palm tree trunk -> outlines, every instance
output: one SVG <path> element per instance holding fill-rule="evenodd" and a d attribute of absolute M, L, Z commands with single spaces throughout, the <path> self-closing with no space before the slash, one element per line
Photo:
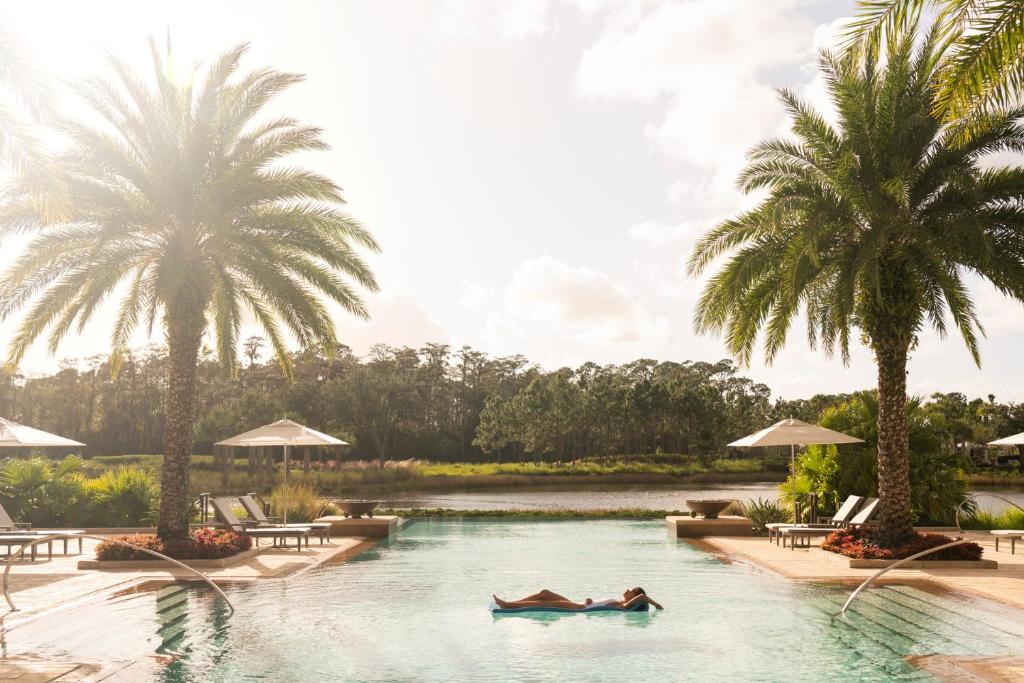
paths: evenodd
<path fill-rule="evenodd" d="M 874 345 L 878 371 L 879 410 L 878 415 L 878 478 L 880 541 L 884 544 L 892 546 L 902 542 L 914 533 L 910 506 L 911 494 L 909 473 L 908 432 L 906 409 L 906 370 L 908 345 L 899 340 L 888 340 Z"/>
<path fill-rule="evenodd" d="M 165 432 L 164 460 L 162 469 L 159 520 L 156 534 L 166 542 L 182 542 L 188 539 L 190 516 L 190 467 L 194 436 L 193 432 L 195 413 L 198 354 L 204 323 L 202 315 L 177 315 L 175 311 L 168 310 L 168 378 Z"/>

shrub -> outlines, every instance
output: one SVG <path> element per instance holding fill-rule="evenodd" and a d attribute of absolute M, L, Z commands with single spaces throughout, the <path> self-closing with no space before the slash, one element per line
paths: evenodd
<path fill-rule="evenodd" d="M 82 523 L 90 515 L 92 500 L 82 470 L 82 459 L 73 454 L 56 463 L 44 457 L 34 457 L 25 459 L 13 458 L 5 461 L 0 469 L 0 501 L 16 521 L 32 523 L 37 526 L 62 526 Z"/>
<path fill-rule="evenodd" d="M 252 545 L 251 537 L 226 529 L 204 528 L 191 531 L 189 541 L 181 544 L 166 544 L 153 534 L 145 534 L 114 536 L 112 538 L 164 554 L 179 560 L 192 559 L 219 559 L 231 556 L 250 549 Z M 97 559 L 107 561 L 158 560 L 155 556 L 114 542 L 104 541 L 97 546 L 96 553 Z"/>
<path fill-rule="evenodd" d="M 287 517 L 290 522 L 309 522 L 319 517 L 322 508 L 316 488 L 310 484 L 300 483 L 290 483 L 287 487 L 288 512 Z M 284 504 L 286 487 L 282 484 L 274 489 L 269 498 L 271 515 L 277 517 L 284 517 Z"/>
<path fill-rule="evenodd" d="M 769 499 L 759 498 L 755 500 L 749 498 L 745 503 L 741 503 L 741 515 L 750 519 L 758 533 L 764 533 L 768 523 L 776 523 L 787 522 L 791 520 L 791 514 L 789 510 L 785 509 L 776 501 Z"/>
<path fill-rule="evenodd" d="M 152 475 L 147 471 L 133 465 L 126 465 L 105 473 L 90 483 L 96 502 L 96 510 L 95 523 L 107 526 L 139 526 L 153 520 L 158 501 L 159 489 Z"/>
<path fill-rule="evenodd" d="M 872 530 L 840 529 L 829 535 L 822 543 L 822 549 L 856 559 L 870 559 L 893 560 L 902 559 L 923 551 L 960 539 L 932 533 L 919 533 L 902 545 L 892 548 L 884 547 L 877 543 Z M 983 550 L 980 545 L 972 542 L 943 550 L 920 558 L 925 561 L 940 560 L 980 560 Z"/>
<path fill-rule="evenodd" d="M 994 513 L 984 510 L 975 510 L 973 514 L 961 518 L 961 528 L 975 530 L 1008 529 L 1024 529 L 1024 511 L 1014 508 L 1009 508 L 998 513 Z"/>

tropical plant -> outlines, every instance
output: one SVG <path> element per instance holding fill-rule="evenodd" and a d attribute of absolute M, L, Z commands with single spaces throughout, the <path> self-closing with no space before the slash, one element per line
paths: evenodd
<path fill-rule="evenodd" d="M 935 112 L 950 120 L 960 119 L 971 115 L 1017 104 L 1024 79 L 1024 4 L 1018 0 L 859 0 L 860 15 L 850 26 L 847 34 L 849 47 L 876 50 L 889 37 L 903 34 L 908 28 L 916 25 L 923 9 L 930 5 L 938 9 L 938 33 L 951 45 L 939 72 L 939 87 L 934 103 Z"/>
<path fill-rule="evenodd" d="M 741 504 L 740 514 L 751 520 L 755 530 L 759 533 L 764 533 L 767 529 L 766 524 L 788 522 L 792 519 L 791 509 L 781 505 L 775 500 L 759 498 L 755 499 L 749 499 Z"/>
<path fill-rule="evenodd" d="M 34 457 L 26 459 L 13 458 L 5 461 L 0 469 L 0 501 L 14 519 L 40 526 L 67 525 L 86 518 L 91 510 L 91 499 L 86 480 L 82 472 L 82 459 L 74 455 L 70 455 L 56 463 L 44 457 Z"/>
<path fill-rule="evenodd" d="M 200 80 L 196 69 L 177 76 L 169 45 L 163 54 L 151 40 L 153 72 L 150 82 L 116 58 L 109 60 L 118 84 L 97 78 L 81 83 L 79 92 L 105 125 L 101 128 L 74 122 L 64 123 L 72 147 L 56 160 L 66 179 L 72 210 L 67 220 L 51 222 L 34 209 L 23 184 L 15 183 L 7 198 L 4 229 L 38 232 L 0 281 L 0 320 L 29 307 L 9 348 L 9 364 L 17 364 L 30 345 L 48 330 L 51 350 L 75 327 L 84 327 L 107 296 L 120 296 L 111 343 L 115 360 L 124 352 L 134 329 L 144 322 L 150 331 L 159 321 L 168 347 L 164 451 L 158 533 L 163 540 L 186 539 L 189 519 L 189 474 L 195 414 L 197 364 L 201 341 L 210 320 L 220 362 L 236 369 L 239 330 L 246 310 L 258 320 L 286 373 L 292 372 L 285 334 L 289 333 L 302 347 L 336 348 L 335 325 L 324 298 L 359 316 L 367 316 L 363 300 L 343 274 L 365 288 L 376 290 L 375 279 L 355 248 L 379 249 L 372 235 L 338 208 L 343 201 L 339 186 L 319 173 L 279 163 L 292 153 L 327 149 L 319 130 L 284 116 L 259 122 L 256 118 L 270 98 L 302 80 L 302 76 L 265 69 L 237 74 L 246 45 L 239 45 L 211 63 Z"/>
<path fill-rule="evenodd" d="M 115 527 L 130 527 L 143 525 L 151 521 L 156 511 L 159 498 L 159 488 L 150 473 L 134 465 L 126 465 L 107 472 L 89 483 L 94 497 L 98 523 Z"/>
<path fill-rule="evenodd" d="M 1017 300 L 1024 298 L 1024 171 L 1016 167 L 981 167 L 981 160 L 993 152 L 1024 149 L 1024 129 L 1016 122 L 1024 110 L 990 115 L 967 136 L 944 127 L 933 112 L 944 51 L 935 28 L 915 47 L 916 24 L 890 40 L 882 59 L 852 54 L 840 57 L 824 51 L 819 59 L 839 121 L 834 126 L 793 94 L 783 90 L 780 97 L 791 115 L 795 139 L 772 139 L 755 146 L 739 183 L 744 192 L 769 191 L 758 207 L 715 227 L 696 247 L 689 263 L 692 275 L 701 275 L 720 254 L 733 254 L 707 282 L 694 320 L 699 331 L 724 331 L 728 349 L 747 364 L 762 331 L 768 363 L 784 346 L 790 326 L 801 310 L 806 312 L 808 342 L 847 361 L 855 328 L 874 355 L 878 373 L 878 449 L 880 520 L 884 542 L 898 544 L 913 533 L 909 466 L 906 379 L 907 359 L 926 324 L 945 335 L 949 314 L 976 362 L 980 362 L 977 340 L 980 328 L 964 275 L 973 272 Z"/>

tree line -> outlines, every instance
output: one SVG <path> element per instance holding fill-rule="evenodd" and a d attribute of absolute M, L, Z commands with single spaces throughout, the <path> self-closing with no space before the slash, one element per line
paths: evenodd
<path fill-rule="evenodd" d="M 209 351 L 202 356 L 198 375 L 196 452 L 210 452 L 215 441 L 287 416 L 352 443 L 341 455 L 345 458 L 381 460 L 415 458 L 454 462 L 564 460 L 624 454 L 685 454 L 708 458 L 727 455 L 726 443 L 788 416 L 816 422 L 824 409 L 850 399 L 850 394 L 818 395 L 804 400 L 773 399 L 770 388 L 741 375 L 733 362 L 638 360 L 620 365 L 587 364 L 547 372 L 523 356 L 494 356 L 469 348 L 430 343 L 418 349 L 378 345 L 362 358 L 345 347 L 332 355 L 311 351 L 292 354 L 292 380 L 275 359 L 263 360 L 265 341 L 255 336 L 244 344 L 243 359 L 229 373 Z M 125 354 L 115 372 L 106 356 L 64 362 L 56 373 L 38 376 L 0 374 L 0 415 L 87 443 L 86 454 L 163 453 L 166 350 L 154 345 Z M 963 450 L 997 437 L 1024 430 L 1024 405 L 954 393 L 934 395 L 922 403 L 928 424 L 948 450 Z"/>

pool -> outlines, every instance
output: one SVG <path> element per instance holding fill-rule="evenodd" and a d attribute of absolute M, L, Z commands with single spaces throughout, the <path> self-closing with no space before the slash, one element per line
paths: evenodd
<path fill-rule="evenodd" d="M 648 521 L 575 521 L 539 522 L 424 520 L 407 525 L 396 537 L 346 564 L 322 567 L 295 579 L 229 588 L 237 613 L 231 618 L 208 590 L 171 588 L 45 616 L 7 631 L 6 651 L 61 659 L 134 660 L 131 680 L 188 681 L 582 681 L 662 680 L 823 681 L 933 680 L 904 659 L 909 655 L 1007 655 L 1024 653 L 1024 622 L 1017 612 L 905 585 L 868 591 L 847 620 L 833 618 L 850 589 L 797 584 L 742 564 L 729 564 L 669 536 L 661 523 Z M 512 598 L 545 587 L 576 597 L 613 595 L 628 585 L 640 585 L 668 608 L 663 613 L 493 616 L 486 608 L 492 592 Z"/>

